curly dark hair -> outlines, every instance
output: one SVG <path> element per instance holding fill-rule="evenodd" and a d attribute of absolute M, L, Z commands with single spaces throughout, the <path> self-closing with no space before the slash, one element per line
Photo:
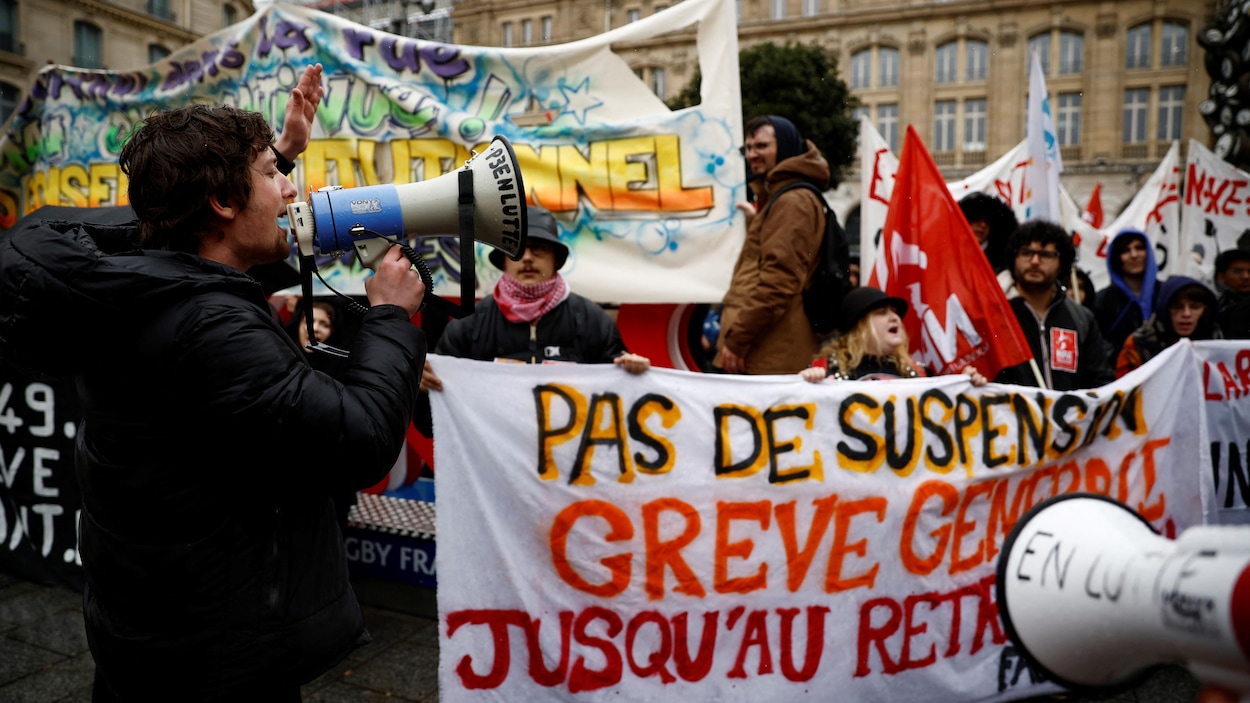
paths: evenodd
<path fill-rule="evenodd" d="M 962 198 L 958 204 L 968 222 L 984 221 L 988 224 L 990 231 L 984 248 L 988 259 L 995 271 L 999 271 L 1010 265 L 1014 250 L 1010 253 L 1006 252 L 1007 241 L 1018 226 L 1018 220 L 1013 210 L 1005 201 L 991 194 L 975 191 Z"/>
<path fill-rule="evenodd" d="M 144 247 L 195 253 L 199 250 L 200 237 L 210 231 L 211 199 L 245 208 L 251 197 L 250 165 L 258 154 L 268 148 L 274 137 L 272 129 L 261 114 L 232 107 L 196 104 L 152 113 L 134 130 L 121 150 L 119 161 L 122 172 L 129 177 L 129 200 L 136 214 L 141 242 Z"/>
<path fill-rule="evenodd" d="M 1029 220 L 1019 226 L 1007 241 L 1007 252 L 1014 261 L 1017 250 L 1033 242 L 1041 245 L 1054 244 L 1060 256 L 1060 279 L 1067 277 L 1076 257 L 1076 250 L 1071 236 L 1061 227 L 1051 222 L 1043 220 Z"/>

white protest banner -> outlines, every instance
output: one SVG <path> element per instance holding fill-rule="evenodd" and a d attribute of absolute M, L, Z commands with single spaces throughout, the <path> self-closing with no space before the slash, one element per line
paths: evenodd
<path fill-rule="evenodd" d="M 1250 344 L 1243 340 L 1203 341 L 1193 343 L 1200 367 L 1209 438 L 1209 466 L 1204 483 L 1210 493 L 1212 522 L 1223 524 L 1250 524 Z"/>
<path fill-rule="evenodd" d="M 994 573 L 1004 539 L 1023 511 L 1052 495 L 1082 490 L 1105 494 L 1130 506 L 1166 535 L 1202 521 L 1198 457 L 1206 440 L 1198 366 L 1190 345 L 1174 345 L 1142 369 L 1102 388 L 1070 394 L 994 384 L 974 389 L 962 375 L 892 381 L 807 383 L 796 376 L 723 376 L 654 369 L 635 377 L 609 365 L 508 365 L 431 356 L 445 390 L 432 394 L 436 456 L 441 701 L 782 701 L 836 698 L 855 701 L 1005 701 L 1057 690 L 1028 670 L 1003 631 L 994 602 Z"/>
<path fill-rule="evenodd" d="M 1215 259 L 1219 252 L 1237 247 L 1250 248 L 1250 174 L 1235 167 L 1198 142 L 1191 139 L 1188 148 L 1184 200 L 1181 210 L 1183 237 L 1190 255 L 1188 275 L 1211 284 L 1214 280 Z"/>
<path fill-rule="evenodd" d="M 1179 143 L 1174 141 L 1166 155 L 1144 185 L 1125 208 L 1104 230 L 1108 238 L 1127 228 L 1139 229 L 1145 233 L 1154 247 L 1155 258 L 1158 266 L 1158 279 L 1162 280 L 1170 275 L 1183 273 L 1187 269 L 1180 232 L 1180 178 Z"/>
<path fill-rule="evenodd" d="M 152 110 L 197 102 L 223 103 L 263 113 L 280 130 L 288 96 L 306 65 L 323 64 L 325 96 L 317 112 L 311 144 L 297 163 L 294 179 L 299 190 L 426 181 L 452 172 L 499 135 L 513 144 L 529 199 L 553 211 L 571 255 L 562 272 L 572 289 L 595 300 L 621 302 L 719 302 L 744 236 L 743 218 L 733 203 L 745 200 L 745 170 L 737 149 L 742 140 L 735 6 L 727 0 L 688 0 L 607 33 L 569 44 L 514 48 L 461 46 L 397 36 L 306 7 L 274 3 L 245 20 L 188 45 L 158 63 L 127 70 L 102 71 L 51 65 L 44 68 L 0 141 L 0 228 L 45 204 L 85 208 L 127 204 L 127 183 L 117 164 L 121 144 L 136 124 Z M 701 84 L 700 105 L 673 113 L 610 47 L 615 42 L 635 42 L 695 24 Z M 459 295 L 459 242 L 455 237 L 422 237 L 419 245 L 440 295 Z M 341 257 L 323 251 L 317 264 L 330 287 L 347 294 L 362 294 L 365 272 L 350 253 Z M 475 263 L 479 295 L 488 292 L 501 273 L 486 261 L 486 245 L 479 244 Z M 315 295 L 329 292 L 316 280 Z"/>

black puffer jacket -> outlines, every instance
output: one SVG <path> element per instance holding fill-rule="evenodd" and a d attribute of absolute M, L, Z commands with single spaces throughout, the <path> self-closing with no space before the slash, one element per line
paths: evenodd
<path fill-rule="evenodd" d="M 348 578 L 342 539 L 332 514 L 330 490 L 371 485 L 384 476 L 402 449 L 426 352 L 423 334 L 397 306 L 375 306 L 364 319 L 342 383 L 313 370 L 274 318 L 256 280 L 228 267 L 185 254 L 136 250 L 128 246 L 133 228 L 34 221 L 33 217 L 0 235 L 0 359 L 41 373 L 76 376 L 85 417 L 78 433 L 75 464 L 83 496 L 79 545 L 87 584 L 84 601 L 87 632 L 98 670 L 118 692 L 135 700 L 198 700 L 243 699 L 260 684 L 293 687 L 315 678 L 369 639 Z"/>
<path fill-rule="evenodd" d="M 436 346 L 436 353 L 457 357 L 488 361 L 507 359 L 527 363 L 561 362 L 584 363 L 609 363 L 626 351 L 621 336 L 614 322 L 601 307 L 584 297 L 570 293 L 568 298 L 543 316 L 535 327 L 525 322 L 512 323 L 506 319 L 492 296 L 478 300 L 473 315 L 450 322 Z"/>

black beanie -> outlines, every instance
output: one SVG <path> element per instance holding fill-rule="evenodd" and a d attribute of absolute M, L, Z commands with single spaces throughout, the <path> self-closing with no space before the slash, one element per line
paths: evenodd
<path fill-rule="evenodd" d="M 774 128 L 777 145 L 777 151 L 776 162 L 779 163 L 788 158 L 806 153 L 806 142 L 795 125 L 786 118 L 774 115 L 767 115 L 767 119 Z"/>

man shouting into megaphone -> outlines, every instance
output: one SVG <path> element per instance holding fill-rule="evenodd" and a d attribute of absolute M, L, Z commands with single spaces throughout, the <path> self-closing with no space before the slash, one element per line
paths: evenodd
<path fill-rule="evenodd" d="M 279 221 L 297 190 L 286 174 L 308 144 L 322 91 L 320 65 L 309 67 L 291 93 L 279 141 L 262 115 L 226 106 L 192 105 L 153 113 L 130 135 L 119 156 L 137 222 L 107 227 L 28 216 L 0 239 L 0 359 L 40 373 L 76 376 L 84 412 L 74 460 L 82 493 L 80 548 L 86 582 L 83 613 L 97 677 L 93 701 L 300 700 L 300 688 L 370 640 L 348 578 L 346 557 L 331 503 L 333 491 L 370 486 L 385 476 L 403 447 L 425 356 L 424 333 L 410 322 L 426 293 L 418 275 L 397 249 L 389 252 L 365 285 L 370 303 L 341 382 L 314 369 L 277 321 L 249 268 L 285 260 L 290 248 Z"/>

